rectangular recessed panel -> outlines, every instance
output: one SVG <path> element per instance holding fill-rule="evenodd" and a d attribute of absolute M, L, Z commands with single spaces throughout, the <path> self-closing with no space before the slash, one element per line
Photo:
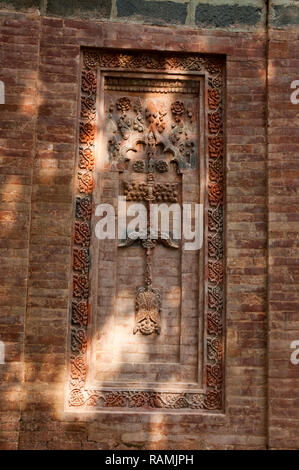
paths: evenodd
<path fill-rule="evenodd" d="M 221 61 L 197 55 L 143 54 L 121 54 L 87 49 L 83 54 L 79 140 L 76 185 L 77 191 L 74 230 L 70 347 L 70 373 L 68 405 L 71 409 L 101 410 L 109 407 L 115 410 L 158 409 L 221 410 L 223 401 L 223 254 L 223 69 Z M 195 234 L 203 243 L 199 246 L 194 239 L 194 228 L 203 232 Z"/>
<path fill-rule="evenodd" d="M 102 383 L 147 384 L 163 386 L 170 384 L 197 384 L 199 376 L 199 339 L 201 335 L 203 313 L 199 306 L 199 250 L 184 251 L 184 240 L 177 238 L 176 228 L 182 232 L 183 222 L 182 203 L 200 203 L 199 153 L 200 105 L 200 81 L 184 77 L 148 76 L 136 74 L 126 77 L 104 74 L 101 82 L 104 89 L 101 94 L 103 106 L 98 118 L 100 123 L 99 146 L 103 164 L 99 163 L 98 177 L 96 182 L 97 204 L 110 202 L 118 196 L 125 196 L 127 201 L 127 235 L 142 229 L 135 219 L 133 208 L 140 203 L 148 219 L 142 228 L 146 231 L 151 220 L 149 209 L 154 205 L 169 217 L 169 240 L 163 237 L 162 221 L 167 229 L 168 225 L 164 214 L 158 218 L 158 229 L 161 233 L 157 239 L 150 238 L 150 233 L 132 243 L 128 240 L 102 240 L 95 244 L 94 255 L 97 259 L 97 283 L 96 289 L 97 309 L 94 321 L 93 366 L 94 379 Z"/>

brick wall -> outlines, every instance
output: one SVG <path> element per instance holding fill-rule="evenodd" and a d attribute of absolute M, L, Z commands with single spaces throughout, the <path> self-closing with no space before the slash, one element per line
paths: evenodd
<path fill-rule="evenodd" d="M 31 206 L 32 180 L 32 169 L 35 152 L 37 107 L 37 89 L 40 22 L 38 17 L 29 18 L 24 14 L 19 15 L 2 13 L 0 19 L 1 68 L 0 72 L 1 80 L 5 83 L 6 105 L 1 105 L 0 114 L 0 255 L 1 260 L 0 265 L 0 338 L 5 344 L 5 356 L 6 364 L 0 366 L 0 388 L 1 392 L 0 417 L 0 447 L 16 448 L 18 444 L 18 435 L 22 394 L 22 384 L 24 377 L 24 339 L 26 308 L 29 250 L 29 233 Z"/>
<path fill-rule="evenodd" d="M 269 444 L 271 448 L 299 448 L 299 404 L 298 400 L 299 380 L 299 366 L 290 363 L 291 343 L 299 339 L 298 268 L 299 257 L 298 238 L 298 159 L 299 141 L 298 118 L 299 104 L 292 104 L 290 99 L 291 83 L 298 78 L 299 57 L 298 52 L 298 35 L 299 9 L 294 2 L 282 2 L 274 1 L 271 10 L 271 28 L 269 32 L 268 91 L 268 219 L 268 256 L 269 266 L 268 279 L 269 321 L 268 325 L 269 347 L 268 353 L 269 409 Z"/>
<path fill-rule="evenodd" d="M 298 145 L 296 122 L 299 107 L 290 102 L 290 82 L 297 79 L 298 61 L 295 43 L 298 39 L 295 2 L 270 2 L 269 24 L 266 28 L 264 2 L 255 2 L 254 11 L 235 9 L 230 1 L 221 24 L 209 2 L 138 2 L 143 10 L 137 12 L 136 2 L 102 2 L 102 8 L 92 7 L 98 2 L 83 2 L 85 10 L 60 11 L 62 2 L 7 2 L 1 3 L 0 22 L 1 64 L 0 77 L 6 84 L 6 105 L 0 105 L 0 160 L 1 164 L 0 209 L 0 338 L 6 345 L 6 365 L 0 365 L 0 448 L 40 449 L 127 449 L 142 448 L 174 449 L 179 448 L 218 449 L 299 448 L 298 366 L 290 364 L 290 342 L 299 339 L 297 285 L 298 244 L 297 230 L 296 152 Z M 226 323 L 226 414 L 110 414 L 70 414 L 63 411 L 65 391 L 67 325 L 69 306 L 69 276 L 71 260 L 74 160 L 76 142 L 81 46 L 226 54 L 227 92 L 226 126 L 227 138 L 226 191 L 227 318 Z M 182 26 L 173 28 L 129 23 L 156 23 L 147 13 L 161 14 L 159 21 Z M 81 20 L 81 16 L 88 18 L 95 9 L 101 21 Z M 179 9 L 162 9 L 169 3 L 178 3 Z M 120 16 L 122 11 L 133 12 L 129 17 Z"/>

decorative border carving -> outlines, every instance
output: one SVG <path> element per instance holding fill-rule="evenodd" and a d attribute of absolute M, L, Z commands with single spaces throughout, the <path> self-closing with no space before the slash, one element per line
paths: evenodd
<path fill-rule="evenodd" d="M 79 159 L 77 171 L 77 188 L 73 243 L 73 289 L 71 306 L 70 359 L 67 405 L 67 410 L 83 410 L 99 408 L 103 409 L 108 408 L 127 410 L 140 409 L 152 410 L 156 409 L 191 410 L 222 410 L 224 399 L 223 367 L 224 359 L 224 339 L 223 335 L 224 319 L 224 247 L 223 243 L 224 149 L 223 106 L 224 68 L 222 59 L 195 54 L 153 53 L 133 53 L 125 54 L 89 49 L 83 51 L 83 64 L 81 88 L 81 107 L 79 133 Z M 154 391 L 110 391 L 89 389 L 86 384 L 88 368 L 87 354 L 89 341 L 90 306 L 88 302 L 90 293 L 90 280 L 89 276 L 90 260 L 89 249 L 91 234 L 92 195 L 94 186 L 95 147 L 97 72 L 98 68 L 110 70 L 133 71 L 159 71 L 196 72 L 207 76 L 207 94 L 206 99 L 207 117 L 208 187 L 208 249 L 206 319 L 206 369 L 204 373 L 205 393 L 173 393 Z"/>

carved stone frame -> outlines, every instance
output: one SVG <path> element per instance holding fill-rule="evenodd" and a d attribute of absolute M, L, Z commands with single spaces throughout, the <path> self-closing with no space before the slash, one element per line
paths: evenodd
<path fill-rule="evenodd" d="M 224 215 L 223 211 L 224 197 L 224 60 L 220 57 L 194 54 L 139 52 L 122 53 L 96 49 L 83 49 L 82 54 L 82 71 L 78 154 L 75 185 L 76 189 L 72 261 L 72 285 L 69 334 L 69 358 L 67 388 L 65 402 L 66 411 L 148 411 L 160 410 L 195 411 L 223 411 L 224 401 L 224 275 L 225 268 L 224 245 Z M 98 69 L 105 71 L 140 72 L 181 72 L 203 76 L 206 84 L 205 109 L 205 157 L 207 161 L 206 189 L 207 197 L 205 242 L 207 249 L 207 257 L 205 269 L 204 310 L 205 343 L 203 347 L 205 369 L 203 373 L 204 390 L 197 393 L 191 392 L 174 392 L 139 390 L 99 390 L 88 387 L 88 358 L 91 312 L 89 301 L 91 292 L 90 264 L 91 219 L 93 208 L 96 128 L 97 74 Z"/>

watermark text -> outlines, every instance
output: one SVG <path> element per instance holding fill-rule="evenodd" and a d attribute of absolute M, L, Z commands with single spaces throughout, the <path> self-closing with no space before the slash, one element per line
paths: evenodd
<path fill-rule="evenodd" d="M 95 230 L 95 234 L 97 238 L 101 240 L 108 239 L 115 239 L 117 231 L 119 241 L 129 238 L 134 239 L 151 239 L 184 240 L 183 246 L 184 250 L 197 250 L 201 249 L 203 242 L 203 208 L 202 204 L 190 203 L 183 203 L 182 207 L 178 204 L 167 205 L 166 203 L 156 204 L 150 204 L 148 208 L 140 203 L 134 203 L 127 205 L 126 196 L 119 196 L 118 200 L 117 217 L 114 207 L 109 204 L 100 204 L 96 207 L 95 216 L 102 218 L 96 223 Z"/>

